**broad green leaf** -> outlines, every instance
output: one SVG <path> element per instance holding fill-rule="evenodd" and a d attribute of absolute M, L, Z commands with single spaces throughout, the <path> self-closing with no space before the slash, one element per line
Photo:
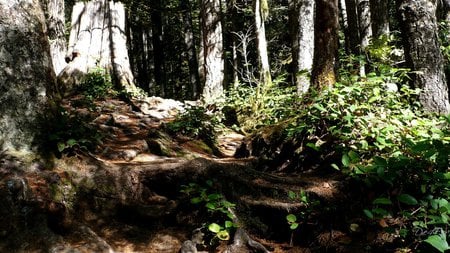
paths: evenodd
<path fill-rule="evenodd" d="M 290 214 L 286 216 L 287 221 L 291 223 L 295 223 L 297 220 L 297 219 L 296 215 L 292 214 Z"/>
<path fill-rule="evenodd" d="M 408 205 L 417 205 L 418 203 L 417 199 L 412 196 L 408 194 L 402 194 L 397 197 L 397 198 L 400 202 Z"/>
<path fill-rule="evenodd" d="M 351 161 L 356 162 L 358 162 L 360 159 L 359 155 L 354 151 L 352 150 L 351 149 L 348 153 L 349 158 L 350 156 Z"/>
<path fill-rule="evenodd" d="M 450 248 L 446 239 L 445 236 L 439 235 L 431 235 L 424 241 L 428 243 L 440 252 L 443 253 L 447 250 L 449 250 Z"/>
<path fill-rule="evenodd" d="M 221 195 L 219 194 L 211 194 L 207 196 L 208 200 L 216 200 L 221 198 Z"/>
<path fill-rule="evenodd" d="M 196 198 L 192 198 L 190 202 L 193 204 L 197 204 L 203 201 L 202 200 L 202 199 L 198 197 L 194 197 Z"/>
<path fill-rule="evenodd" d="M 229 231 L 223 230 L 221 231 L 220 231 L 216 234 L 219 239 L 225 241 L 230 239 L 230 236 L 228 232 Z"/>
<path fill-rule="evenodd" d="M 340 169 L 337 165 L 333 163 L 332 165 L 331 163 L 331 167 L 339 171 Z"/>
<path fill-rule="evenodd" d="M 363 211 L 366 216 L 370 219 L 373 219 L 374 217 L 373 213 L 369 210 L 368 209 L 364 209 Z"/>
<path fill-rule="evenodd" d="M 376 165 L 380 166 L 385 167 L 387 166 L 387 162 L 386 159 L 382 158 L 384 157 L 375 156 L 374 158 L 373 156 L 373 160 Z"/>
<path fill-rule="evenodd" d="M 211 232 L 216 233 L 220 232 L 221 228 L 221 226 L 215 223 L 211 223 L 208 227 L 208 228 Z"/>
<path fill-rule="evenodd" d="M 315 150 L 315 151 L 319 151 L 320 149 L 320 147 L 313 143 L 307 143 L 306 146 L 311 148 Z"/>
<path fill-rule="evenodd" d="M 290 225 L 290 229 L 293 230 L 297 229 L 299 225 L 298 223 L 293 223 Z"/>
<path fill-rule="evenodd" d="M 296 198 L 296 194 L 292 191 L 289 191 L 288 193 L 288 197 L 291 199 L 295 199 Z"/>
<path fill-rule="evenodd" d="M 68 139 L 70 140 L 66 140 L 68 141 L 66 142 L 69 147 L 71 147 L 75 145 L 76 143 L 77 145 L 77 141 L 74 139 Z"/>
<path fill-rule="evenodd" d="M 213 210 L 217 209 L 216 208 L 216 205 L 214 203 L 210 202 L 209 202 L 205 205 L 208 209 Z"/>
<path fill-rule="evenodd" d="M 58 142 L 57 147 L 58 147 L 58 151 L 61 152 L 66 148 L 66 144 L 62 142 Z"/>
<path fill-rule="evenodd" d="M 379 198 L 375 199 L 372 203 L 375 205 L 391 205 L 392 203 L 392 201 L 390 199 L 386 198 Z"/>
<path fill-rule="evenodd" d="M 229 220 L 225 221 L 225 228 L 230 228 L 235 226 L 235 224 L 231 221 L 227 221 Z"/>
<path fill-rule="evenodd" d="M 348 167 L 350 164 L 350 159 L 348 155 L 346 154 L 343 155 L 341 160 L 343 165 L 345 166 L 343 167 Z"/>

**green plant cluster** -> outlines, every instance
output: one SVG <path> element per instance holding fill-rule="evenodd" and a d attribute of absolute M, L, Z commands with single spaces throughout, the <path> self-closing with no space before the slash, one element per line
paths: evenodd
<path fill-rule="evenodd" d="M 191 198 L 190 201 L 193 204 L 203 204 L 207 211 L 210 215 L 209 222 L 207 226 L 208 230 L 214 234 L 212 241 L 216 239 L 223 240 L 230 240 L 230 231 L 238 226 L 233 222 L 234 218 L 231 210 L 236 205 L 226 200 L 223 195 L 214 191 L 213 187 L 214 183 L 210 180 L 206 180 L 206 186 L 202 186 L 195 183 L 191 183 L 187 185 L 182 186 L 181 192 L 185 193 Z"/>
<path fill-rule="evenodd" d="M 295 87 L 286 85 L 285 81 L 285 76 L 282 75 L 267 85 L 259 85 L 255 87 L 247 85 L 239 85 L 229 90 L 225 99 L 224 104 L 233 108 L 234 108 L 238 115 L 239 125 L 244 132 L 252 132 L 264 126 L 276 123 L 295 115 L 295 107 L 298 103 L 299 99 L 297 95 Z"/>
<path fill-rule="evenodd" d="M 119 93 L 114 89 L 112 82 L 110 74 L 105 69 L 101 68 L 96 68 L 89 71 L 89 72 L 83 79 L 80 86 L 80 90 L 87 100 L 92 101 L 95 99 L 101 99 L 111 95 L 115 96 Z"/>
<path fill-rule="evenodd" d="M 334 168 L 359 180 L 375 190 L 379 196 L 363 211 L 369 219 L 382 219 L 388 217 L 397 217 L 402 219 L 403 223 L 397 227 L 389 227 L 400 237 L 408 237 L 419 242 L 428 242 L 437 249 L 448 247 L 446 240 L 450 211 L 450 174 L 449 170 L 450 148 L 450 117 L 441 117 L 424 113 L 417 101 L 418 90 L 413 90 L 402 84 L 407 76 L 407 70 L 390 67 L 392 68 L 380 68 L 387 72 L 369 73 L 365 78 L 343 73 L 341 82 L 319 94 L 310 96 L 296 119 L 286 131 L 293 138 L 305 140 L 304 145 L 312 147 L 319 152 L 330 152 L 330 150 L 322 147 L 331 147 L 342 156 L 340 163 L 329 164 Z M 413 230 L 418 228 L 431 230 L 441 228 L 439 236 L 434 234 L 427 238 L 414 238 Z M 436 235 L 440 237 L 439 246 Z"/>
<path fill-rule="evenodd" d="M 207 113 L 207 109 L 201 106 L 195 106 L 189 108 L 184 112 L 178 115 L 175 120 L 166 124 L 166 128 L 169 133 L 183 135 L 191 138 L 203 140 L 208 145 L 212 147 L 215 146 L 218 129 L 221 125 L 220 120 L 215 114 Z"/>
<path fill-rule="evenodd" d="M 42 129 L 39 138 L 39 143 L 42 143 L 42 148 L 44 153 L 54 153 L 58 158 L 63 154 L 75 154 L 75 152 L 81 150 L 90 151 L 94 150 L 101 141 L 103 137 L 96 129 L 96 128 L 88 123 L 93 119 L 89 117 L 71 113 L 61 107 L 60 107 L 58 111 L 54 113 L 49 113 L 43 117 Z"/>

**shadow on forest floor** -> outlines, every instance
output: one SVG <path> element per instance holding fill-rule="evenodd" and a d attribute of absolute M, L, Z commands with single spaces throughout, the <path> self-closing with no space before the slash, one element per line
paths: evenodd
<path fill-rule="evenodd" d="M 94 120 L 90 123 L 104 136 L 102 143 L 92 152 L 74 152 L 73 156 L 66 156 L 56 161 L 54 168 L 26 168 L 20 164 L 14 164 L 10 157 L 2 155 L 1 182 L 0 194 L 4 200 L 0 209 L 0 252 L 178 252 L 183 242 L 191 237 L 191 231 L 216 219 L 203 206 L 190 203 L 192 197 L 182 193 L 183 186 L 192 183 L 204 186 L 210 179 L 212 187 L 229 201 L 236 204 L 236 215 L 250 236 L 273 252 L 387 252 L 394 239 L 369 224 L 359 212 L 367 194 L 337 172 L 310 171 L 298 173 L 262 172 L 257 169 L 258 158 L 233 158 L 234 153 L 244 139 L 243 135 L 230 131 L 224 132 L 218 137 L 217 144 L 220 154 L 215 154 L 210 147 L 201 141 L 183 136 L 166 134 L 163 125 L 172 120 L 177 111 L 165 110 L 166 117 L 156 117 L 135 109 L 129 104 L 117 99 L 96 101 L 94 110 L 74 106 L 74 100 L 65 101 L 66 110 L 85 115 L 89 114 Z M 224 253 L 227 242 L 215 240 L 206 234 L 204 246 L 198 245 L 199 250 Z M 294 214 L 298 219 L 298 229 L 291 230 L 286 219 L 287 214 Z M 308 197 L 307 201 L 301 198 L 300 193 Z M 153 109 L 158 112 L 158 102 Z"/>

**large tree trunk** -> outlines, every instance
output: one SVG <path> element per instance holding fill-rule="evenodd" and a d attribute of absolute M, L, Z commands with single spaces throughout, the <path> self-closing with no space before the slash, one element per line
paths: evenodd
<path fill-rule="evenodd" d="M 74 5 L 72 15 L 72 26 L 66 58 L 70 63 L 58 76 L 59 85 L 66 95 L 74 92 L 74 88 L 79 85 L 83 77 L 91 70 L 99 67 L 104 68 L 109 70 L 115 85 L 129 92 L 135 92 L 136 88 L 134 84 L 132 72 L 130 67 L 126 45 L 125 24 L 125 13 L 123 4 L 105 0 L 96 0 L 87 2 L 79 2 Z"/>
<path fill-rule="evenodd" d="M 50 44 L 50 51 L 52 59 L 54 71 L 58 75 L 67 64 L 65 61 L 66 46 L 65 29 L 65 19 L 64 0 L 44 0 L 44 9 L 46 16 L 47 32 Z"/>
<path fill-rule="evenodd" d="M 426 0 L 398 0 L 399 10 L 402 27 L 402 35 L 404 40 L 405 54 L 406 61 L 412 70 L 416 72 L 413 78 L 413 82 L 414 86 L 422 89 L 419 97 L 420 101 L 427 110 L 441 114 L 450 114 L 449 94 L 444 72 L 443 63 L 444 63 L 438 39 L 438 30 L 436 16 L 436 6 L 434 1 Z"/>
<path fill-rule="evenodd" d="M 358 17 L 357 4 L 357 0 L 345 0 L 345 4 L 347 17 L 347 22 L 348 26 L 346 28 L 345 33 L 346 45 L 348 45 L 347 52 L 356 55 L 359 55 L 360 51 L 359 50 L 360 39 L 359 32 Z"/>
<path fill-rule="evenodd" d="M 38 0 L 27 1 L 21 0 L 14 1 L 6 0 L 0 0 L 0 127 L 0 150 L 4 149 L 29 151 L 33 149 L 33 141 L 37 133 L 38 113 L 43 113 L 47 103 L 47 95 L 54 90 L 56 82 L 50 54 L 50 48 L 46 33 L 45 17 Z"/>
<path fill-rule="evenodd" d="M 372 37 L 371 20 L 369 1 L 370 0 L 358 0 L 358 13 L 359 35 L 360 41 L 359 45 L 360 49 L 360 54 L 365 55 L 365 53 L 366 49 L 369 44 Z M 360 62 L 360 76 L 365 76 L 366 73 L 365 64 L 364 62 Z"/>
<path fill-rule="evenodd" d="M 180 0 L 180 7 L 183 13 L 184 35 L 184 40 L 186 48 L 188 64 L 189 68 L 189 76 L 190 86 L 188 92 L 190 99 L 198 99 L 201 91 L 200 86 L 200 80 L 198 70 L 198 65 L 197 54 L 195 45 L 193 28 L 191 10 L 189 0 Z"/>
<path fill-rule="evenodd" d="M 264 86 L 271 83 L 270 65 L 269 64 L 267 48 L 267 44 L 265 32 L 265 27 L 264 22 L 268 15 L 268 11 L 267 0 L 254 0 L 253 7 L 254 14 L 255 20 L 255 27 L 257 47 L 258 55 L 260 66 L 260 84 Z"/>
<path fill-rule="evenodd" d="M 372 27 L 373 37 L 377 39 L 378 38 L 383 35 L 385 35 L 389 34 L 389 0 L 370 0 L 370 9 L 371 13 Z"/>
<path fill-rule="evenodd" d="M 338 39 L 339 21 L 338 19 L 339 13 L 337 0 L 316 0 L 316 7 L 315 30 L 315 39 L 314 54 L 312 74 L 312 85 L 319 90 L 324 87 L 333 85 L 336 81 L 335 64 L 338 47 Z"/>
<path fill-rule="evenodd" d="M 201 23 L 202 35 L 203 57 L 204 57 L 202 70 L 204 73 L 205 82 L 202 95 L 205 101 L 209 102 L 219 97 L 223 94 L 224 67 L 223 48 L 223 40 L 221 18 L 221 0 L 201 0 Z"/>
<path fill-rule="evenodd" d="M 302 94 L 308 91 L 310 84 L 309 75 L 313 64 L 314 44 L 314 12 L 315 0 L 291 0 L 290 6 L 291 10 L 291 16 L 290 16 L 292 31 L 292 47 L 293 69 L 293 78 L 296 85 L 298 94 Z"/>

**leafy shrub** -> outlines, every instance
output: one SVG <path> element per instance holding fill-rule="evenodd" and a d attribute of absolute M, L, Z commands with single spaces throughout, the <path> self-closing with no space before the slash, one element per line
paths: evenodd
<path fill-rule="evenodd" d="M 192 138 L 197 139 L 203 140 L 208 145 L 212 147 L 215 145 L 216 141 L 217 132 L 217 128 L 220 124 L 219 119 L 215 115 L 207 113 L 206 108 L 199 106 L 195 106 L 188 109 L 184 112 L 178 115 L 175 120 L 166 124 L 166 128 L 170 134 L 178 134 Z"/>
<path fill-rule="evenodd" d="M 302 145 L 312 147 L 320 153 L 336 152 L 341 155 L 340 163 L 329 164 L 334 168 L 363 182 L 379 195 L 368 205 L 372 207 L 363 211 L 369 219 L 385 219 L 389 217 L 397 217 L 403 221 L 401 225 L 389 227 L 390 231 L 400 236 L 407 237 L 418 242 L 427 242 L 436 248 L 446 244 L 446 228 L 450 223 L 450 174 L 449 170 L 450 148 L 450 123 L 449 118 L 424 113 L 417 99 L 420 90 L 413 90 L 401 84 L 406 77 L 407 70 L 390 67 L 386 72 L 370 73 L 364 78 L 344 75 L 341 82 L 319 94 L 311 95 L 297 117 L 286 131 L 289 137 L 304 141 Z M 415 238 L 413 231 L 418 228 L 430 230 L 441 228 L 441 234 L 426 238 Z"/>
<path fill-rule="evenodd" d="M 38 138 L 38 143 L 41 143 L 43 153 L 54 153 L 58 158 L 63 154 L 74 155 L 78 150 L 93 151 L 100 142 L 101 144 L 102 135 L 96 130 L 97 129 L 88 123 L 92 120 L 89 117 L 76 114 L 71 114 L 63 108 L 61 106 L 58 111 L 54 113 L 49 113 L 42 116 L 42 127 L 40 135 Z"/>
<path fill-rule="evenodd" d="M 95 68 L 88 73 L 84 78 L 80 86 L 81 91 L 85 98 L 92 101 L 92 100 L 100 98 L 104 98 L 109 95 L 117 95 L 117 92 L 113 89 L 113 85 L 109 73 L 105 69 L 101 68 Z"/>
<path fill-rule="evenodd" d="M 298 102 L 298 98 L 295 87 L 287 85 L 284 81 L 286 77 L 282 75 L 269 84 L 257 86 L 239 85 L 229 90 L 225 100 L 224 104 L 233 108 L 237 112 L 239 124 L 244 132 L 252 132 L 264 126 L 276 123 L 280 121 L 288 118 L 295 114 L 295 106 Z"/>
<path fill-rule="evenodd" d="M 230 230 L 236 228 L 237 224 L 233 223 L 233 215 L 230 210 L 235 207 L 235 204 L 231 203 L 225 199 L 223 195 L 218 193 L 214 191 L 214 182 L 210 180 L 206 181 L 206 186 L 202 186 L 193 182 L 188 185 L 183 185 L 181 192 L 185 193 L 191 198 L 190 201 L 193 204 L 198 205 L 203 204 L 210 216 L 208 222 L 207 229 L 215 235 L 212 240 L 216 239 L 223 240 L 230 240 Z"/>

